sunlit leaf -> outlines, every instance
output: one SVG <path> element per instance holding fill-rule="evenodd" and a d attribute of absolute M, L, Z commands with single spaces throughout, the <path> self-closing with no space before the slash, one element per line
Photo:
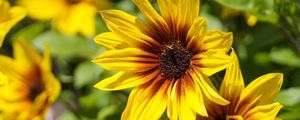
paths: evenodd
<path fill-rule="evenodd" d="M 74 85 L 76 88 L 80 88 L 92 82 L 93 81 L 98 80 L 100 75 L 103 71 L 103 69 L 97 65 L 89 61 L 87 62 L 83 62 L 80 64 L 78 66 L 75 70 L 74 73 Z"/>
<path fill-rule="evenodd" d="M 300 103 L 300 87 L 291 87 L 293 88 L 289 88 L 285 90 L 280 91 L 279 95 L 277 96 L 276 101 L 278 101 L 285 106 L 292 106 Z"/>
<path fill-rule="evenodd" d="M 300 57 L 297 56 L 295 52 L 288 48 L 284 48 L 280 49 L 275 49 L 271 51 L 270 56 L 271 60 L 274 62 L 279 64 L 284 65 L 295 67 L 300 67 Z"/>
<path fill-rule="evenodd" d="M 88 40 L 81 38 L 83 37 L 75 36 L 70 36 L 66 35 L 53 31 L 49 31 L 39 35 L 35 40 L 34 38 L 33 42 L 39 49 L 43 49 L 45 44 L 48 44 L 50 47 L 52 55 L 58 57 L 64 58 L 68 58 L 76 56 L 81 57 L 89 57 L 92 55 L 93 55 L 98 52 L 98 49 L 96 49 L 101 47 L 96 47 L 92 40 Z"/>

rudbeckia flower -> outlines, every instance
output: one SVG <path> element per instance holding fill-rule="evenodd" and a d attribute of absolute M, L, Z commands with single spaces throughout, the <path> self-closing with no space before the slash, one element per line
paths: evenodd
<path fill-rule="evenodd" d="M 26 16 L 26 13 L 24 9 L 20 7 L 10 7 L 10 5 L 8 1 L 4 0 L 0 0 L 0 47 L 2 46 L 3 42 L 4 39 L 9 30 L 18 22 Z"/>
<path fill-rule="evenodd" d="M 205 103 L 208 110 L 209 117 L 204 117 L 198 116 L 199 120 L 258 120 L 275 120 L 277 114 L 282 107 L 280 103 L 276 102 L 272 102 L 277 95 L 280 90 L 282 84 L 283 78 L 283 74 L 279 73 L 270 73 L 262 76 L 258 78 L 253 81 L 246 87 L 244 87 L 243 76 L 242 76 L 237 57 L 233 50 L 230 56 L 235 62 L 227 68 L 226 71 L 225 76 L 221 85 L 220 91 L 220 95 L 230 102 L 230 104 L 225 106 L 221 106 L 213 103 L 209 101 Z"/>
<path fill-rule="evenodd" d="M 143 119 L 159 119 L 166 109 L 168 117 L 172 119 L 187 119 L 191 120 L 195 119 L 197 114 L 206 116 L 207 112 L 204 104 L 203 97 L 206 96 L 212 102 L 222 105 L 230 103 L 222 98 L 216 91 L 212 89 L 212 83 L 206 77 L 226 68 L 232 62 L 227 53 L 232 43 L 232 34 L 215 30 L 206 30 L 207 26 L 206 21 L 203 17 L 198 17 L 199 13 L 199 0 L 157 0 L 160 10 L 160 14 L 154 9 L 148 0 L 132 0 L 145 16 L 146 20 L 141 19 L 118 10 L 105 10 L 100 12 L 108 27 L 112 32 L 103 33 L 95 37 L 96 44 L 106 46 L 109 50 L 94 58 L 93 62 L 108 70 L 120 71 L 113 76 L 105 79 L 96 84 L 95 87 L 100 89 L 109 91 L 129 88 L 137 86 L 131 91 L 126 108 L 122 115 L 122 119 L 128 119 L 132 120 Z"/>
<path fill-rule="evenodd" d="M 247 24 L 249 24 L 247 25 L 251 27 L 255 26 L 258 20 L 257 21 L 257 17 L 249 12 L 243 11 L 245 12 L 241 11 L 231 8 L 227 7 L 223 7 L 222 9 L 221 16 L 222 18 L 227 19 L 232 17 L 236 17 L 240 15 L 243 15 L 245 19 Z"/>
<path fill-rule="evenodd" d="M 33 18 L 39 20 L 48 20 L 52 19 L 53 23 L 53 26 L 59 30 L 60 31 L 67 34 L 74 35 L 78 33 L 79 33 L 86 37 L 90 37 L 95 34 L 95 16 L 97 12 L 97 9 L 95 5 L 96 3 L 94 2 L 99 1 L 103 2 L 106 0 L 18 0 L 18 4 L 25 7 L 28 11 L 28 15 Z"/>
<path fill-rule="evenodd" d="M 45 51 L 43 58 L 39 55 L 37 51 L 32 48 L 27 44 L 22 42 L 23 43 L 14 43 L 13 45 L 14 55 L 13 53 L 14 59 L 6 56 L 0 55 L 0 70 L 2 73 L 0 76 L 0 120 L 40 120 L 45 119 L 48 109 L 54 102 L 57 98 L 59 94 L 60 90 L 60 83 L 54 76 L 51 72 L 51 65 L 50 54 L 48 50 Z"/>

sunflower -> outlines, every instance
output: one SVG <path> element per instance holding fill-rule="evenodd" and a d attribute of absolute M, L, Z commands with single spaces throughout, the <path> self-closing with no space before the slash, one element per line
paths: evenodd
<path fill-rule="evenodd" d="M 107 0 L 18 0 L 18 4 L 25 7 L 28 11 L 29 16 L 35 19 L 40 20 L 47 20 L 52 19 L 53 23 L 53 26 L 56 28 L 60 31 L 67 34 L 74 35 L 78 33 L 79 33 L 86 37 L 90 37 L 95 34 L 95 16 L 97 12 L 97 7 L 95 6 L 103 3 L 103 4 L 107 3 Z"/>
<path fill-rule="evenodd" d="M 212 89 L 212 85 L 207 76 L 211 75 L 226 68 L 232 62 L 227 53 L 232 43 L 232 34 L 215 30 L 206 30 L 207 26 L 205 18 L 198 17 L 199 11 L 199 0 L 157 0 L 160 10 L 161 15 L 153 8 L 148 0 L 132 0 L 145 16 L 146 21 L 118 10 L 105 10 L 100 12 L 108 27 L 112 32 L 103 33 L 95 37 L 96 44 L 104 46 L 111 50 L 105 52 L 94 58 L 93 62 L 108 70 L 119 71 L 118 73 L 97 83 L 94 87 L 107 91 L 124 89 L 136 86 L 131 92 L 125 110 L 122 115 L 122 119 L 159 119 L 166 109 L 168 117 L 172 119 L 187 119 L 191 120 L 195 119 L 197 114 L 206 116 L 207 112 L 203 100 L 203 96 L 207 97 L 213 102 L 222 105 L 226 105 L 230 103 L 218 95 L 217 91 Z"/>
<path fill-rule="evenodd" d="M 10 58 L 2 55 L 0 57 L 0 71 L 2 72 L 0 75 L 0 93 L 1 91 L 0 100 L 0 120 L 40 120 L 44 119 L 50 105 L 55 101 L 59 94 L 60 90 L 60 84 L 51 72 L 51 66 L 50 55 L 48 50 L 45 51 L 43 59 L 36 51 L 27 44 L 22 42 L 20 43 L 14 43 L 13 46 L 14 53 L 13 55 L 15 59 Z"/>
<path fill-rule="evenodd" d="M 10 7 L 10 5 L 8 1 L 4 0 L 0 0 L 0 46 L 1 48 L 4 39 L 9 30 L 18 22 L 26 16 L 25 8 L 24 10 L 23 8 L 14 6 L 15 7 Z"/>
<path fill-rule="evenodd" d="M 206 102 L 206 106 L 208 110 L 209 117 L 202 117 L 198 116 L 199 120 L 220 120 L 224 119 L 229 120 L 275 120 L 277 114 L 282 107 L 280 103 L 276 102 L 272 102 L 277 95 L 281 87 L 283 79 L 283 74 L 279 73 L 270 73 L 262 76 L 258 78 L 253 81 L 246 87 L 244 87 L 243 76 L 242 76 L 237 57 L 233 50 L 230 56 L 235 62 L 227 68 L 224 79 L 221 85 L 220 92 L 219 92 L 221 96 L 230 101 L 230 104 L 225 106 L 221 106 L 211 102 L 210 101 Z"/>

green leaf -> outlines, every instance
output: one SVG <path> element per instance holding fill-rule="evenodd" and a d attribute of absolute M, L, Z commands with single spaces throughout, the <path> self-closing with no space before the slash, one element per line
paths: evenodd
<path fill-rule="evenodd" d="M 277 101 L 284 105 L 285 106 L 292 106 L 296 105 L 300 103 L 300 87 L 292 87 L 281 91 L 280 92 L 277 97 L 276 100 Z"/>
<path fill-rule="evenodd" d="M 69 58 L 77 56 L 78 57 L 89 57 L 93 55 L 98 52 L 98 49 L 96 49 L 101 47 L 96 47 L 96 46 L 93 41 L 89 40 L 86 40 L 81 37 L 77 36 L 70 36 L 66 35 L 53 31 L 49 31 L 42 34 L 35 39 L 34 38 L 33 42 L 39 49 L 43 49 L 45 44 L 47 44 L 49 45 L 51 50 L 51 54 L 56 57 L 65 58 Z"/>
<path fill-rule="evenodd" d="M 241 11 L 247 12 L 252 14 L 256 16 L 258 20 L 263 21 L 270 22 L 275 24 L 277 23 L 279 18 L 277 13 L 274 10 L 274 0 L 250 0 L 252 1 L 246 0 L 214 0 L 217 2 L 227 7 L 235 9 Z"/>
<path fill-rule="evenodd" d="M 33 24 L 32 24 L 23 28 L 14 34 L 12 39 L 15 40 L 26 40 L 30 41 L 34 39 L 36 37 L 46 29 L 47 25 L 45 22 L 38 22 Z"/>
<path fill-rule="evenodd" d="M 83 62 L 79 64 L 77 68 L 75 69 L 74 74 L 74 81 L 75 79 L 74 84 L 75 88 L 80 88 L 92 82 L 93 81 L 98 80 L 100 75 L 104 70 L 99 66 L 89 61 L 85 62 Z"/>
<path fill-rule="evenodd" d="M 226 29 L 218 18 L 210 14 L 209 15 L 209 11 L 208 13 L 209 6 L 205 4 L 206 5 L 203 5 L 201 9 L 201 13 L 200 13 L 202 17 L 206 18 L 207 24 L 207 29 L 212 30 L 212 29 L 216 29 L 224 31 L 228 31 Z"/>
<path fill-rule="evenodd" d="M 291 111 L 293 112 L 288 112 L 280 114 L 279 117 L 284 120 L 299 120 L 300 118 L 299 114 L 300 116 L 300 111 Z"/>
<path fill-rule="evenodd" d="M 98 115 L 97 120 L 104 120 L 109 116 L 115 113 L 115 112 L 117 108 L 118 110 L 117 105 L 113 105 L 106 107 L 99 112 Z"/>
<path fill-rule="evenodd" d="M 271 61 L 272 61 L 279 64 L 284 65 L 285 65 L 293 67 L 300 67 L 300 58 L 295 52 L 288 48 L 284 48 L 280 49 L 275 49 L 271 51 L 270 55 Z"/>
<path fill-rule="evenodd" d="M 69 111 L 64 111 L 63 114 L 62 114 L 56 119 L 59 120 L 78 120 L 78 119 L 75 114 Z"/>
<path fill-rule="evenodd" d="M 246 10 L 248 11 L 252 9 L 253 9 L 254 3 L 249 1 L 250 0 L 214 0 L 217 2 L 227 7 L 239 10 L 243 10 L 247 11 Z"/>
<path fill-rule="evenodd" d="M 84 107 L 85 109 L 89 109 L 102 107 L 106 106 L 111 102 L 110 99 L 112 94 L 109 92 L 99 90 L 95 90 L 93 91 L 89 94 L 85 96 L 80 97 L 79 99 L 80 105 Z"/>

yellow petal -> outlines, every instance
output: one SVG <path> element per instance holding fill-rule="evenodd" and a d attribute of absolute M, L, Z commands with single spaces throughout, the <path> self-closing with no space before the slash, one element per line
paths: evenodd
<path fill-rule="evenodd" d="M 23 77 L 19 74 L 21 74 L 27 69 L 25 69 L 21 66 L 15 63 L 14 60 L 6 56 L 0 55 L 0 71 L 4 72 L 2 73 L 8 76 L 13 76 L 17 79 L 19 79 Z"/>
<path fill-rule="evenodd" d="M 218 30 L 209 30 L 211 31 L 207 31 L 203 41 L 204 43 L 204 50 L 206 50 L 217 49 L 225 52 L 226 53 L 231 47 L 233 40 L 233 36 L 231 32 L 222 32 Z"/>
<path fill-rule="evenodd" d="M 96 57 L 92 62 L 93 62 L 101 66 L 106 69 L 110 70 L 127 71 L 131 71 L 135 72 L 142 71 L 146 71 L 150 69 L 154 68 L 158 66 L 158 56 L 154 54 L 150 53 L 134 48 L 124 48 L 126 49 L 117 50 L 113 50 L 107 51 Z"/>
<path fill-rule="evenodd" d="M 216 51 L 205 51 L 207 52 L 203 52 L 194 56 L 193 55 L 192 61 L 192 65 L 193 65 L 202 73 L 208 76 L 210 76 L 226 68 L 231 64 L 232 64 L 232 61 L 229 56 L 222 52 Z"/>
<path fill-rule="evenodd" d="M 31 69 L 37 65 L 41 62 L 41 58 L 37 51 L 34 49 L 27 43 L 23 41 L 18 41 L 13 44 L 13 55 L 17 64 L 22 65 L 23 69 L 27 70 L 30 69 Z"/>
<path fill-rule="evenodd" d="M 194 22 L 188 32 L 187 37 L 187 47 L 195 52 L 200 52 L 201 49 L 203 45 L 203 39 L 206 32 L 207 24 L 206 25 L 206 20 L 204 18 L 200 17 L 198 17 Z"/>
<path fill-rule="evenodd" d="M 189 72 L 190 76 L 191 75 L 195 82 L 196 83 L 199 85 L 202 91 L 207 98 L 215 103 L 222 105 L 226 105 L 230 103 L 219 95 L 214 87 L 215 86 L 210 85 L 209 82 L 210 81 L 208 77 L 206 77 L 198 72 L 196 69 L 194 69 Z"/>
<path fill-rule="evenodd" d="M 107 33 L 102 33 L 98 35 L 94 38 L 95 43 L 98 45 L 103 46 L 109 49 L 119 49 L 129 47 L 128 44 L 114 34 L 115 33 L 109 32 L 105 32 Z"/>
<path fill-rule="evenodd" d="M 182 25 L 186 24 L 191 25 L 193 21 L 199 14 L 200 1 L 198 0 L 175 0 L 177 1 L 169 0 L 158 0 L 158 4 L 162 15 L 165 19 L 170 19 L 180 22 L 178 23 Z"/>
<path fill-rule="evenodd" d="M 250 120 L 275 120 L 275 119 L 277 115 L 277 114 L 282 107 L 283 107 L 280 103 L 276 102 L 277 103 L 274 103 L 266 105 L 257 106 L 252 109 L 246 113 L 246 115 L 244 117 L 245 119 Z"/>
<path fill-rule="evenodd" d="M 6 75 L 4 75 L 1 71 L 0 74 L 0 86 L 7 84 L 9 81 Z"/>
<path fill-rule="evenodd" d="M 112 32 L 121 39 L 125 42 L 129 44 L 130 46 L 139 48 L 144 49 L 152 49 L 157 46 L 160 46 L 160 44 L 158 43 L 150 37 L 143 33 L 143 28 L 144 30 L 145 25 L 142 20 L 126 13 L 118 10 L 105 10 L 100 12 L 107 25 Z"/>
<path fill-rule="evenodd" d="M 45 45 L 44 51 L 44 55 L 42 59 L 41 68 L 41 74 L 42 80 L 45 85 L 46 92 L 47 96 L 47 103 L 48 101 L 50 105 L 51 104 L 56 100 L 59 95 L 61 90 L 61 86 L 59 80 L 56 78 L 55 77 L 52 72 L 51 57 L 50 50 L 49 46 Z"/>
<path fill-rule="evenodd" d="M 22 81 L 14 79 L 15 78 L 9 78 L 9 83 L 4 85 L 5 86 L 1 86 L 0 89 L 1 94 L 0 99 L 5 101 L 8 102 L 13 102 L 20 101 L 24 99 L 27 99 L 27 95 L 28 95 L 30 91 L 27 87 L 27 85 L 22 82 Z"/>
<path fill-rule="evenodd" d="M 178 12 L 179 22 L 186 24 L 191 24 L 194 20 L 199 14 L 200 0 L 178 0 L 178 4 L 177 2 L 178 8 Z"/>
<path fill-rule="evenodd" d="M 168 98 L 168 94 L 170 94 L 171 82 L 172 81 L 167 81 L 161 80 L 161 77 L 158 77 L 158 78 L 152 81 L 153 82 L 146 83 L 143 85 L 139 86 L 132 91 L 129 96 L 127 105 L 122 115 L 121 119 L 124 120 L 155 120 L 159 119 L 165 110 L 167 105 Z"/>
<path fill-rule="evenodd" d="M 26 16 L 26 10 L 20 7 L 9 7 L 9 3 L 6 1 L 2 1 L 0 4 L 1 15 L 0 16 L 0 46 L 1 48 L 4 39 L 9 30 L 15 25 L 22 19 Z"/>
<path fill-rule="evenodd" d="M 150 0 L 133 0 L 133 1 L 145 16 L 153 23 L 157 26 L 160 27 L 158 26 L 163 27 L 167 27 L 167 25 L 165 21 L 157 12 L 152 6 L 150 2 L 148 1 Z"/>
<path fill-rule="evenodd" d="M 230 116 L 226 116 L 226 120 L 244 120 L 244 118 L 240 115 L 228 115 Z"/>
<path fill-rule="evenodd" d="M 95 16 L 97 12 L 97 9 L 92 5 L 88 3 L 84 2 L 81 2 L 75 5 L 69 6 L 68 7 L 70 8 L 66 8 L 54 18 L 54 26 L 59 30 L 67 34 L 73 35 L 77 33 L 81 33 L 82 35 L 86 37 L 90 37 L 95 34 Z"/>
<path fill-rule="evenodd" d="M 187 103 L 189 104 L 193 111 L 194 111 L 200 115 L 204 116 L 208 116 L 205 106 L 203 98 L 203 95 L 200 88 L 198 84 L 195 83 L 195 81 L 193 81 L 193 79 L 187 76 L 186 75 L 186 79 L 183 79 L 182 84 L 182 85 L 184 88 L 184 89 L 186 96 L 183 96 L 187 98 L 186 99 Z"/>
<path fill-rule="evenodd" d="M 240 95 L 244 88 L 244 82 L 242 74 L 240 68 L 238 59 L 236 54 L 234 50 L 232 48 L 232 51 L 230 55 L 230 57 L 233 61 L 233 65 L 232 63 L 226 70 L 226 72 L 220 88 L 220 95 L 231 102 L 229 109 L 234 109 L 234 108 L 237 103 L 239 99 Z"/>
<path fill-rule="evenodd" d="M 255 106 L 268 104 L 272 103 L 272 102 L 277 95 L 281 87 L 283 79 L 283 74 L 279 73 L 269 73 L 258 78 L 253 81 L 245 88 L 240 97 L 240 99 L 237 105 L 236 110 L 239 114 L 244 114 L 249 110 Z"/>
<path fill-rule="evenodd" d="M 47 20 L 52 18 L 58 14 L 60 12 L 64 12 L 61 10 L 63 10 L 65 6 L 63 5 L 65 4 L 63 0 L 18 0 L 18 4 L 26 8 L 28 12 L 29 16 L 35 19 L 43 20 Z M 48 9 L 45 9 L 46 8 Z"/>
<path fill-rule="evenodd" d="M 113 90 L 119 90 L 129 88 L 143 84 L 147 82 L 156 78 L 159 73 L 158 69 L 153 72 L 140 73 L 136 73 L 120 72 L 110 77 L 105 79 L 96 84 L 94 87 L 98 88 L 98 89 L 110 91 Z"/>
<path fill-rule="evenodd" d="M 196 116 L 196 112 L 192 110 L 191 106 L 189 104 L 190 100 L 187 100 L 187 94 L 185 88 L 185 84 L 183 79 L 179 80 L 177 80 L 173 86 L 171 93 L 171 98 L 168 107 L 168 115 L 171 120 L 184 119 L 191 120 L 195 120 Z M 196 96 L 192 97 L 195 98 L 195 97 Z"/>

